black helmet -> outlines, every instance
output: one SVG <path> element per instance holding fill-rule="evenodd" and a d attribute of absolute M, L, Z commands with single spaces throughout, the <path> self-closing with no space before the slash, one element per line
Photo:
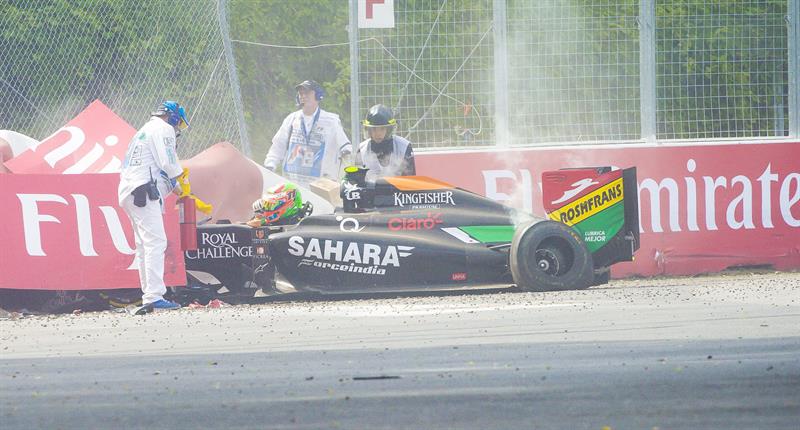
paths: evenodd
<path fill-rule="evenodd" d="M 319 101 L 323 99 L 325 95 L 325 91 L 320 84 L 313 80 L 305 80 L 295 86 L 295 90 L 300 90 L 301 88 L 314 91 L 316 100 Z"/>
<path fill-rule="evenodd" d="M 383 126 L 393 127 L 397 125 L 392 110 L 386 106 L 378 103 L 370 108 L 363 123 L 364 127 L 385 127 Z"/>

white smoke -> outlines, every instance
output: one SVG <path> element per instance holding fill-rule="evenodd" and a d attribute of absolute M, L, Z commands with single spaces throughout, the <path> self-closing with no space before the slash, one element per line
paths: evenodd
<path fill-rule="evenodd" d="M 623 67 L 637 48 L 620 43 L 629 39 L 623 32 L 631 25 L 635 25 L 635 17 L 628 16 L 632 10 L 615 10 L 610 17 L 593 16 L 577 1 L 538 0 L 527 5 L 519 4 L 512 15 L 509 8 L 508 56 L 509 60 L 509 128 L 504 134 L 500 129 L 496 135 L 507 137 L 494 143 L 499 147 L 490 154 L 514 180 L 503 178 L 502 203 L 528 213 L 519 217 L 524 222 L 529 214 L 538 217 L 545 217 L 542 200 L 541 181 L 542 170 L 555 170 L 563 168 L 595 167 L 598 163 L 581 154 L 580 148 L 557 146 L 550 149 L 541 148 L 526 157 L 537 161 L 535 166 L 525 163 L 519 152 L 519 145 L 561 145 L 565 143 L 584 145 L 608 139 L 628 138 L 631 129 L 638 132 L 638 80 L 626 77 Z M 610 43 L 625 52 L 616 52 L 619 62 L 609 61 Z M 489 182 L 484 171 L 488 195 Z M 635 45 L 638 39 L 634 37 L 629 40 Z"/>

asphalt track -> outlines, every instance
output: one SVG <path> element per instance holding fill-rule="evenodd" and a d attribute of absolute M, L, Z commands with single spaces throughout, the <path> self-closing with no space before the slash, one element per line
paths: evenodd
<path fill-rule="evenodd" d="M 490 292 L 460 295 L 364 298 L 270 303 L 213 310 L 183 310 L 137 317 L 109 312 L 0 321 L 0 428 L 263 428 L 320 429 L 334 428 L 397 429 L 463 428 L 478 429 L 798 429 L 800 421 L 800 273 L 729 273 L 721 276 L 617 281 L 598 289 L 554 293 Z"/>

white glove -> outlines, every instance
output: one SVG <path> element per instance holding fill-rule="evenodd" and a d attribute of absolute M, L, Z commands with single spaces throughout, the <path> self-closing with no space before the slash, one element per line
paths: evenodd
<path fill-rule="evenodd" d="M 347 167 L 353 165 L 353 160 L 352 153 L 349 148 L 347 148 L 342 151 L 340 155 L 340 165 L 342 169 L 342 170 Z"/>

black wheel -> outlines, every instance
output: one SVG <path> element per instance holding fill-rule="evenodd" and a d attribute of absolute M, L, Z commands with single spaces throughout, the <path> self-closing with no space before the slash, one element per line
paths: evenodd
<path fill-rule="evenodd" d="M 520 288 L 530 291 L 551 291 L 588 288 L 592 283 L 594 276 L 591 254 L 583 241 L 571 227 L 555 221 L 539 221 L 517 229 L 513 239 L 510 254 L 510 265 L 514 281 Z"/>
<path fill-rule="evenodd" d="M 552 243 L 536 249 L 534 257 L 535 263 L 541 271 L 552 276 L 556 276 L 563 275 L 567 270 L 569 262 L 562 248 L 556 243 Z"/>

